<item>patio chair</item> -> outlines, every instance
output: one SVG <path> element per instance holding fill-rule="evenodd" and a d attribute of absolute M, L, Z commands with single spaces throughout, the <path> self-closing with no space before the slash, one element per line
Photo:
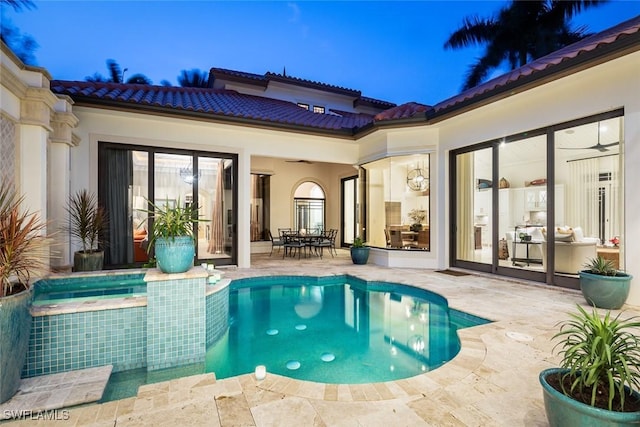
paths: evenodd
<path fill-rule="evenodd" d="M 296 250 L 298 253 L 298 257 L 300 260 L 302 251 L 305 250 L 306 246 L 307 246 L 305 242 L 297 236 L 297 233 L 287 232 L 283 232 L 282 236 L 283 242 L 284 251 L 283 258 L 289 253 L 291 256 L 295 256 Z"/>
<path fill-rule="evenodd" d="M 315 250 L 322 260 L 324 248 L 328 248 L 333 259 L 334 255 L 332 251 L 332 246 L 334 246 L 335 236 L 335 230 L 330 230 L 322 233 L 322 236 L 313 242 L 312 246 Z M 333 241 L 331 240 L 333 236 Z"/>
<path fill-rule="evenodd" d="M 280 248 L 284 246 L 284 242 L 283 241 L 280 237 L 278 238 L 274 238 L 270 230 L 268 228 L 267 230 L 268 236 L 271 241 L 272 246 L 271 247 L 270 257 L 272 255 L 274 248 L 274 247 L 278 247 L 278 251 L 280 251 Z"/>

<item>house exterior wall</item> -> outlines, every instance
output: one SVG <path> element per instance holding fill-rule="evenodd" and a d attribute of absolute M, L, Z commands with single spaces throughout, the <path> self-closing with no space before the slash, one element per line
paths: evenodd
<path fill-rule="evenodd" d="M 50 76 L 44 68 L 25 66 L 2 42 L 0 50 L 0 123 L 2 131 L 2 139 L 0 145 L 0 159 L 2 185 L 14 185 L 17 193 L 24 196 L 23 208 L 39 215 L 42 220 L 48 220 L 47 233 L 56 235 L 51 265 L 55 267 L 67 261 L 69 257 L 67 239 L 57 232 L 65 217 L 64 204 L 68 198 L 69 153 L 63 148 L 73 144 L 73 138 L 69 128 L 74 126 L 77 120 L 71 112 L 71 100 L 66 97 L 57 98 L 49 89 Z M 55 197 L 48 193 L 51 188 L 55 191 Z"/>
<path fill-rule="evenodd" d="M 52 220 L 54 225 L 62 224 L 61 207 L 70 193 L 85 188 L 97 191 L 97 141 L 208 151 L 236 153 L 239 159 L 238 212 L 238 228 L 238 266 L 250 266 L 249 209 L 250 175 L 253 169 L 271 168 L 274 176 L 272 210 L 272 227 L 291 226 L 292 209 L 283 199 L 291 200 L 296 185 L 306 180 L 317 182 L 326 190 L 328 200 L 334 201 L 327 215 L 327 226 L 339 226 L 340 178 L 353 175 L 352 166 L 388 156 L 418 152 L 432 154 L 430 175 L 431 203 L 431 252 L 407 253 L 400 251 L 372 250 L 371 260 L 379 265 L 443 268 L 449 265 L 449 231 L 453 214 L 449 209 L 448 161 L 451 150 L 624 107 L 624 211 L 623 256 L 628 272 L 635 276 L 628 301 L 632 305 L 640 306 L 640 265 L 634 262 L 640 255 L 640 200 L 635 195 L 635 183 L 640 182 L 640 76 L 640 52 L 634 52 L 526 91 L 512 94 L 490 104 L 439 122 L 395 129 L 380 128 L 356 141 L 298 133 L 75 106 L 71 112 L 71 101 L 55 97 L 49 90 L 49 77 L 45 70 L 23 66 L 3 44 L 0 58 L 2 67 L 0 116 L 3 127 L 2 153 L 14 151 L 13 176 L 18 190 L 25 193 L 28 208 Z M 284 159 L 304 159 L 320 163 L 316 168 L 301 170 Z M 271 166 L 252 162 L 253 158 L 270 158 Z M 53 143 L 66 145 L 68 153 L 60 146 L 50 149 Z M 69 128 L 55 131 L 62 121 Z M 60 189 L 57 184 L 69 182 L 69 186 Z M 76 117 L 80 123 L 71 133 Z M 50 177 L 52 173 L 60 174 L 54 181 Z"/>
<path fill-rule="evenodd" d="M 447 179 L 449 151 L 474 144 L 617 109 L 624 108 L 624 215 L 623 256 L 627 271 L 640 279 L 640 266 L 633 261 L 640 257 L 640 206 L 640 200 L 635 194 L 635 183 L 640 182 L 640 170 L 637 166 L 640 161 L 640 65 L 640 52 L 635 52 L 624 57 L 607 62 L 522 93 L 515 94 L 504 99 L 433 125 L 440 132 L 440 150 L 438 163 L 441 167 L 439 178 L 444 187 L 438 198 L 440 210 L 436 214 L 443 221 L 439 227 L 443 234 L 437 238 L 437 246 L 445 249 L 445 265 L 449 265 L 449 229 L 453 216 L 449 209 L 449 198 L 452 193 Z M 628 304 L 640 305 L 640 280 L 633 279 Z"/>
<path fill-rule="evenodd" d="M 250 175 L 253 167 L 251 157 L 275 157 L 275 159 L 257 164 L 254 171 L 272 171 L 271 226 L 276 229 L 280 226 L 292 227 L 293 193 L 299 183 L 309 180 L 319 183 L 326 192 L 327 204 L 327 225 L 337 229 L 339 225 L 340 208 L 339 199 L 340 177 L 349 172 L 357 160 L 357 145 L 351 140 L 297 134 L 246 127 L 235 126 L 133 113 L 129 113 L 77 106 L 73 109 L 80 121 L 75 133 L 81 142 L 72 151 L 71 172 L 72 192 L 89 183 L 89 190 L 97 191 L 98 179 L 97 171 L 98 153 L 98 142 L 106 142 L 238 154 L 238 267 L 249 267 L 251 250 L 249 229 L 250 187 Z M 296 163 L 288 163 L 283 159 L 305 159 L 314 162 L 302 168 Z M 328 168 L 325 163 L 332 163 Z"/>

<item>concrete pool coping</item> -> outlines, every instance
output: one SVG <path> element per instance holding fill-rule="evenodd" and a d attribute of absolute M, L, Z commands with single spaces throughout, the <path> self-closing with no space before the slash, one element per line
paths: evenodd
<path fill-rule="evenodd" d="M 348 251 L 340 250 L 335 258 L 293 260 L 254 254 L 251 269 L 226 270 L 230 279 L 268 275 L 328 275 L 349 274 L 363 279 L 408 284 L 435 292 L 445 297 L 452 308 L 495 321 L 487 324 L 461 330 L 462 350 L 452 361 L 437 369 L 408 379 L 383 383 L 352 385 L 336 385 L 305 382 L 270 374 L 260 383 L 251 374 L 216 380 L 214 374 L 204 374 L 140 387 L 136 397 L 110 402 L 70 408 L 69 425 L 196 425 L 219 426 L 235 425 L 278 426 L 321 425 L 500 426 L 547 426 L 538 375 L 541 370 L 557 365 L 558 359 L 552 352 L 551 338 L 556 331 L 556 322 L 569 318 L 566 312 L 575 311 L 575 304 L 587 307 L 581 292 L 472 272 L 470 276 L 450 276 L 429 270 L 352 265 Z M 625 317 L 640 314 L 640 307 L 625 307 Z M 19 419 L 10 425 L 34 425 Z"/>

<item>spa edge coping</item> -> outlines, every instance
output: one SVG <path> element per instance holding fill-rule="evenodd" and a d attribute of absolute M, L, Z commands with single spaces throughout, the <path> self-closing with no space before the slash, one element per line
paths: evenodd
<path fill-rule="evenodd" d="M 110 298 L 91 301 L 72 302 L 57 304 L 52 304 L 32 305 L 30 309 L 31 316 L 36 317 L 96 311 L 111 310 L 147 306 L 147 296 L 140 296 L 136 297 Z M 170 275 L 158 272 L 151 276 L 157 281 L 168 280 L 176 280 L 200 278 L 206 278 L 209 274 L 201 267 L 195 267 L 191 270 L 200 270 L 193 273 L 195 274 L 183 273 Z M 205 290 L 205 297 L 218 292 L 230 285 L 231 279 L 222 279 L 213 285 L 207 284 Z M 68 275 L 56 275 L 56 278 L 70 277 Z M 149 282 L 146 275 L 144 280 Z M 100 276 L 94 274 L 91 276 Z"/>

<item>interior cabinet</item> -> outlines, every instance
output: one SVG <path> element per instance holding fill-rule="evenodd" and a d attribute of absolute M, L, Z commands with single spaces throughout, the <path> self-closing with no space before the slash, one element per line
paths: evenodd
<path fill-rule="evenodd" d="M 547 195 L 546 186 L 541 188 L 525 188 L 525 209 L 528 211 L 546 211 L 547 207 Z"/>
<path fill-rule="evenodd" d="M 546 187 L 537 188 L 526 187 L 522 188 L 499 189 L 499 238 L 504 238 L 507 231 L 512 231 L 516 225 L 522 225 L 529 221 L 533 221 L 535 217 L 540 217 L 538 214 L 547 210 L 548 204 Z M 555 193 L 555 214 L 554 225 L 564 225 L 565 217 L 565 193 L 563 184 L 559 184 L 554 187 Z"/>
<path fill-rule="evenodd" d="M 474 212 L 475 216 L 483 216 L 491 214 L 491 199 L 492 193 L 491 189 L 484 189 L 482 190 L 476 190 L 474 194 Z"/>

